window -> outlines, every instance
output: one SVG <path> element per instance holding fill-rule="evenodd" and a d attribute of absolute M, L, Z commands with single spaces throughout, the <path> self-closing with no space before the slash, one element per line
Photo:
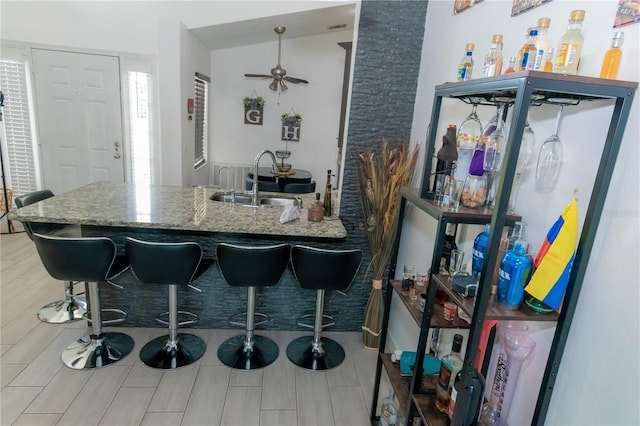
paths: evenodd
<path fill-rule="evenodd" d="M 197 72 L 195 75 L 195 101 L 194 105 L 195 127 L 195 160 L 194 167 L 197 169 L 206 164 L 208 147 L 208 122 L 207 118 L 208 114 L 208 97 L 210 78 Z"/>
<path fill-rule="evenodd" d="M 137 184 L 148 185 L 154 183 L 155 159 L 154 150 L 151 141 L 150 94 L 150 84 L 151 76 L 149 72 L 127 71 L 125 75 L 126 95 L 127 102 L 125 112 L 128 118 L 127 122 L 128 126 L 130 154 L 130 181 Z"/>
<path fill-rule="evenodd" d="M 5 164 L 5 171 L 7 179 L 7 187 L 12 189 L 14 195 L 21 195 L 37 190 L 37 181 L 34 151 L 34 144 L 31 120 L 32 116 L 29 105 L 29 95 L 26 76 L 27 77 L 26 60 L 24 55 L 18 55 L 14 58 L 4 55 L 0 62 L 0 89 L 4 95 L 3 122 L 4 134 L 0 135 L 3 141 L 6 140 Z"/>

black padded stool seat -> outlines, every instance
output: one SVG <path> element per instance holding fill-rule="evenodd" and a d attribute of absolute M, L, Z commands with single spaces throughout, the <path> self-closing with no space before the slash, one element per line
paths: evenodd
<path fill-rule="evenodd" d="M 70 281 L 83 281 L 87 283 L 90 300 L 90 321 L 92 325 L 92 334 L 80 338 L 65 349 L 61 357 L 63 363 L 68 367 L 74 369 L 88 369 L 99 368 L 114 363 L 127 356 L 134 347 L 134 339 L 123 333 L 102 331 L 102 325 L 108 322 L 102 320 L 102 311 L 111 311 L 126 315 L 123 311 L 114 309 L 110 310 L 101 309 L 100 300 L 99 283 L 105 283 L 125 270 L 128 266 L 125 257 L 116 257 L 116 245 L 111 239 L 104 237 L 82 238 L 68 238 L 45 236 L 35 233 L 32 237 L 40 257 L 48 273 L 55 279 Z M 121 322 L 121 319 L 109 322 Z"/>
<path fill-rule="evenodd" d="M 300 194 L 305 193 L 314 193 L 316 189 L 316 181 L 312 181 L 307 183 L 288 183 L 284 186 L 283 191 L 285 193 L 296 193 Z"/>
<path fill-rule="evenodd" d="M 235 336 L 222 343 L 218 350 L 218 357 L 226 365 L 233 368 L 244 370 L 250 370 L 265 367 L 277 359 L 279 352 L 277 344 L 272 340 L 266 337 L 254 334 L 255 306 L 255 297 L 256 287 L 274 286 L 278 283 L 286 268 L 289 260 L 289 246 L 285 244 L 249 247 L 239 246 L 222 243 L 217 248 L 217 257 L 221 272 L 227 283 L 232 286 L 247 287 L 247 315 L 244 335 Z"/>
<path fill-rule="evenodd" d="M 334 290 L 343 291 L 348 287 L 355 277 L 359 269 L 362 258 L 362 250 L 329 250 L 297 245 L 291 248 L 291 262 L 294 276 L 302 288 L 317 291 L 314 336 L 304 336 L 294 340 L 288 345 L 286 352 L 290 361 L 303 368 L 310 370 L 326 370 L 336 367 L 341 364 L 345 357 L 344 349 L 334 340 L 321 336 L 323 325 L 324 294 L 326 290 Z"/>
<path fill-rule="evenodd" d="M 58 324 L 72 322 L 82 319 L 86 311 L 86 298 L 82 295 L 74 295 L 74 281 L 67 281 L 65 284 L 65 299 L 59 300 L 49 303 L 41 308 L 37 315 L 42 322 Z M 36 233 L 45 235 L 76 238 L 81 236 L 81 230 L 79 225 L 68 225 L 48 223 L 28 222 L 23 222 L 24 229 L 29 238 L 33 240 L 32 234 Z M 15 198 L 15 203 L 18 208 L 21 208 L 55 196 L 52 191 L 46 189 L 29 193 Z"/>
<path fill-rule="evenodd" d="M 189 286 L 207 270 L 213 263 L 213 259 L 203 259 L 203 250 L 196 242 L 159 243 L 142 241 L 128 237 L 126 243 L 125 250 L 130 262 L 132 272 L 140 282 L 151 285 L 161 285 L 168 286 L 169 296 L 169 303 L 168 322 L 156 317 L 158 322 L 168 325 L 169 334 L 154 339 L 145 344 L 140 353 L 140 358 L 148 367 L 163 369 L 174 369 L 191 364 L 201 358 L 206 350 L 206 343 L 199 337 L 192 334 L 177 332 L 179 326 L 195 323 L 198 318 L 196 314 L 178 310 L 177 293 L 178 286 Z M 178 313 L 191 319 L 182 322 L 178 322 Z"/>

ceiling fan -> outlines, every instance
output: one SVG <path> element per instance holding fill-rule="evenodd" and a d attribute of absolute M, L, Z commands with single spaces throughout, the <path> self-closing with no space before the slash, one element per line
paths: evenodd
<path fill-rule="evenodd" d="M 285 92 L 288 88 L 284 81 L 296 84 L 303 83 L 308 84 L 308 81 L 303 79 L 286 76 L 286 70 L 280 66 L 281 54 L 281 43 L 282 35 L 285 31 L 286 27 L 279 26 L 274 28 L 274 30 L 278 36 L 278 62 L 276 66 L 270 70 L 271 74 L 245 74 L 245 77 L 265 78 L 272 78 L 273 80 L 268 88 L 276 92 L 279 88 L 281 92 Z"/>

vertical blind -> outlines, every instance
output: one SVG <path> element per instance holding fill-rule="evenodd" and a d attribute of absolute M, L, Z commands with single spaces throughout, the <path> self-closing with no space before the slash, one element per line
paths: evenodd
<path fill-rule="evenodd" d="M 207 163 L 207 159 L 208 119 L 207 121 L 208 111 L 208 97 L 210 78 L 200 73 L 195 73 L 195 100 L 194 105 L 195 127 L 195 163 L 194 165 L 196 169 Z"/>
<path fill-rule="evenodd" d="M 37 190 L 37 185 L 34 160 L 34 153 L 27 87 L 25 62 L 21 60 L 3 58 L 0 62 L 0 88 L 4 95 L 4 113 L 3 117 L 6 141 L 1 141 L 6 152 L 7 165 L 5 163 L 5 172 L 8 176 L 10 183 L 6 185 L 11 188 L 15 195 L 21 195 Z"/>

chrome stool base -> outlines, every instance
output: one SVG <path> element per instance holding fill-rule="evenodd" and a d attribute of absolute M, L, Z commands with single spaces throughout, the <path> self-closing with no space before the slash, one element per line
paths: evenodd
<path fill-rule="evenodd" d="M 86 336 L 80 338 L 70 345 L 62 352 L 61 359 L 66 366 L 72 369 L 80 370 L 100 368 L 116 362 L 124 358 L 133 350 L 134 342 L 132 338 L 126 334 L 115 332 L 106 332 L 98 339 Z"/>
<path fill-rule="evenodd" d="M 267 366 L 275 361 L 280 353 L 277 344 L 272 340 L 266 337 L 258 335 L 253 336 L 253 349 L 245 351 L 245 335 L 238 335 L 224 341 L 217 350 L 218 357 L 222 363 L 232 368 L 243 370 L 252 370 L 262 368 Z"/>
<path fill-rule="evenodd" d="M 288 359 L 293 363 L 308 370 L 320 371 L 334 368 L 341 364 L 345 358 L 345 352 L 341 345 L 337 342 L 331 339 L 324 337 L 320 339 L 322 345 L 323 353 L 320 353 L 313 350 L 313 336 L 303 336 L 292 341 L 287 347 L 286 351 Z"/>
<path fill-rule="evenodd" d="M 145 365 L 153 368 L 164 369 L 174 369 L 192 364 L 203 356 L 206 350 L 206 344 L 203 339 L 192 334 L 182 333 L 177 333 L 176 344 L 172 345 L 169 340 L 169 335 L 160 336 L 150 341 L 144 345 L 140 352 L 139 357 Z"/>
<path fill-rule="evenodd" d="M 73 299 L 69 300 L 65 299 L 52 302 L 42 307 L 37 314 L 38 319 L 43 322 L 53 324 L 59 324 L 72 322 L 84 319 L 87 304 L 85 296 L 77 296 Z"/>

